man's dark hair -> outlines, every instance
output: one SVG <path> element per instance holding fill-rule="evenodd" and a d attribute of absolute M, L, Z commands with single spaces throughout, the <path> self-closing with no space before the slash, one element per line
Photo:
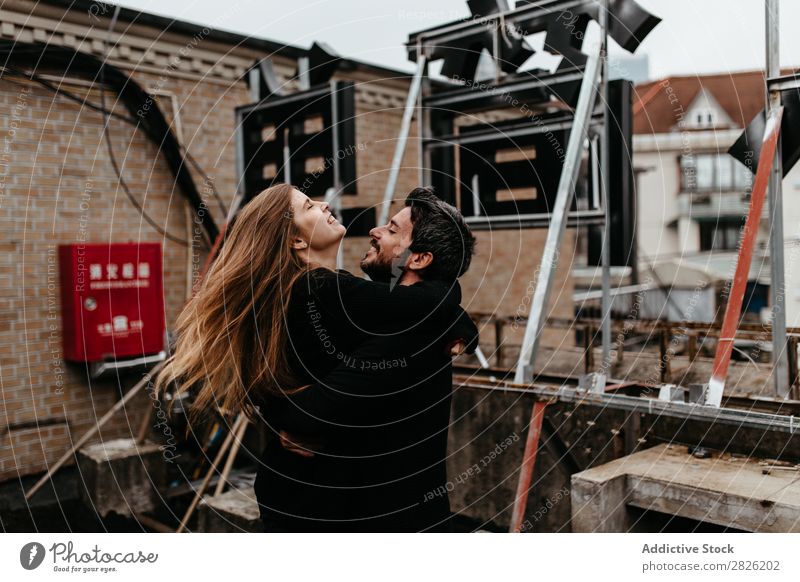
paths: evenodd
<path fill-rule="evenodd" d="M 468 270 L 474 252 L 475 238 L 460 212 L 454 207 L 438 198 L 431 189 L 420 187 L 410 192 L 405 201 L 405 206 L 410 207 L 412 227 L 412 243 L 408 250 L 412 252 L 430 252 L 433 256 L 433 262 L 424 270 L 424 278 L 450 282 L 454 281 Z"/>

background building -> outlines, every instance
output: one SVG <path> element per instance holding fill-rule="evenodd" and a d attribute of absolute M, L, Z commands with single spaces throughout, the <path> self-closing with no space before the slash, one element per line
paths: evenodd
<path fill-rule="evenodd" d="M 710 284 L 722 284 L 731 279 L 735 268 L 740 231 L 748 210 L 753 173 L 726 152 L 744 128 L 765 105 L 765 85 L 763 72 L 753 71 L 718 75 L 670 77 L 637 86 L 634 104 L 633 158 L 637 176 L 637 231 L 640 279 L 655 278 L 655 284 L 690 290 L 703 280 Z M 784 217 L 787 323 L 791 328 L 800 325 L 800 297 L 797 292 L 800 273 L 800 257 L 796 251 L 800 233 L 800 205 L 797 200 L 800 176 L 796 167 L 784 178 Z M 769 207 L 765 205 L 750 277 L 751 295 L 748 310 L 756 319 L 769 300 Z M 671 310 L 671 319 L 684 319 L 679 312 L 687 307 L 690 293 L 681 298 L 679 290 L 673 298 L 684 307 Z M 706 305 L 700 309 L 705 316 L 718 312 Z"/>

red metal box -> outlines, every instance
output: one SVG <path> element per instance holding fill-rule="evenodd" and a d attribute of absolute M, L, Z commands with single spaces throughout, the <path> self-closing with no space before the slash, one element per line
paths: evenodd
<path fill-rule="evenodd" d="M 164 345 L 164 309 L 161 244 L 157 243 L 102 243 L 59 245 L 59 256 L 64 358 L 69 361 L 90 362 L 154 354 L 162 350 Z"/>

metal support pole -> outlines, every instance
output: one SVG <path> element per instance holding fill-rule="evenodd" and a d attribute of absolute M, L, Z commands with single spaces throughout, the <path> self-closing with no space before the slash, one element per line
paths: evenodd
<path fill-rule="evenodd" d="M 602 318 L 601 322 L 602 360 L 601 367 L 602 373 L 609 375 L 610 363 L 611 333 L 610 263 L 610 214 L 608 189 L 609 165 L 609 143 L 608 86 L 607 78 L 608 72 L 608 0 L 602 0 L 599 13 L 600 37 L 601 46 L 600 55 L 601 60 L 600 91 L 603 119 L 601 139 L 601 174 L 600 178 L 601 194 L 601 201 L 604 211 L 604 219 L 601 249 L 602 281 L 602 295 L 601 302 Z"/>
<path fill-rule="evenodd" d="M 236 124 L 234 132 L 235 144 L 236 189 L 235 197 L 228 210 L 228 214 L 226 218 L 226 224 L 230 224 L 233 218 L 236 214 L 244 199 L 245 193 L 245 182 L 244 177 L 245 169 L 243 132 L 242 128 L 243 122 L 243 115 L 237 112 L 236 119 Z"/>
<path fill-rule="evenodd" d="M 341 171 L 338 154 L 340 149 L 338 130 L 340 122 L 339 115 L 337 84 L 334 80 L 330 82 L 331 92 L 331 113 L 332 139 L 333 179 L 333 187 L 337 193 L 342 192 L 343 188 L 341 181 Z"/>
<path fill-rule="evenodd" d="M 72 458 L 74 458 L 76 452 L 98 432 L 101 430 L 104 425 L 151 381 L 160 371 L 164 365 L 163 361 L 154 367 L 134 386 L 118 401 L 82 436 L 72 445 L 70 449 L 59 458 L 34 485 L 32 488 L 25 493 L 24 497 L 27 502 L 55 473 L 59 468 Z"/>
<path fill-rule="evenodd" d="M 412 80 L 407 99 L 400 130 L 384 195 L 378 224 L 383 225 L 388 222 L 390 206 L 393 196 L 409 133 L 410 127 L 426 64 L 426 58 L 425 54 L 418 54 L 418 68 Z M 424 147 L 421 142 L 420 148 Z"/>
<path fill-rule="evenodd" d="M 341 193 L 343 190 L 343 185 L 341 179 L 341 171 L 338 154 L 340 150 L 338 131 L 340 121 L 339 116 L 337 85 L 336 81 L 330 81 L 331 92 L 332 130 L 333 187 L 326 190 L 325 197 L 325 201 L 332 207 L 337 219 L 342 220 L 341 203 Z M 336 264 L 338 269 L 344 269 L 344 249 L 346 238 L 342 237 L 337 252 Z"/>
<path fill-rule="evenodd" d="M 488 360 L 483 352 L 480 347 L 477 347 L 475 351 L 476 356 L 479 361 L 480 366 L 484 369 L 489 369 L 490 365 Z"/>
<path fill-rule="evenodd" d="M 471 183 L 471 188 L 473 211 L 473 216 L 478 218 L 481 214 L 480 186 L 478 174 L 477 173 L 472 176 Z"/>
<path fill-rule="evenodd" d="M 250 69 L 248 74 L 249 86 L 250 100 L 254 102 L 260 100 L 260 71 L 258 66 L 255 66 Z"/>
<path fill-rule="evenodd" d="M 535 465 L 542 428 L 547 401 L 536 400 L 532 408 L 531 419 L 529 424 L 525 447 L 512 514 L 511 524 L 509 529 L 509 533 L 517 533 L 521 532 Z"/>
<path fill-rule="evenodd" d="M 768 112 L 760 153 L 759 162 L 751 194 L 750 205 L 739 250 L 735 274 L 730 289 L 712 371 L 712 375 L 705 398 L 705 403 L 711 406 L 719 407 L 721 403 L 745 292 L 753 253 L 765 198 L 773 167 L 773 157 L 777 157 L 776 152 L 783 111 L 783 106 Z"/>
<path fill-rule="evenodd" d="M 774 158 L 771 177 L 769 181 L 768 197 L 770 213 L 770 244 L 772 323 L 774 391 L 777 397 L 788 398 L 790 393 L 786 331 L 784 251 L 782 187 L 783 171 L 782 167 L 781 142 L 779 134 L 777 148 L 778 153 Z M 766 62 L 768 79 L 780 76 L 779 39 L 779 0 L 766 0 Z M 781 107 L 781 96 L 779 88 L 768 89 L 768 112 L 772 113 Z"/>
<path fill-rule="evenodd" d="M 290 133 L 289 128 L 284 128 L 283 135 L 283 150 L 282 148 L 283 156 L 284 182 L 291 185 L 292 176 L 291 173 L 291 152 L 289 143 Z"/>
<path fill-rule="evenodd" d="M 342 199 L 340 193 L 342 191 L 334 187 L 332 187 L 327 189 L 323 199 L 330 207 L 337 218 L 337 219 L 342 220 Z M 338 248 L 336 261 L 337 269 L 344 269 L 344 252 L 345 238 L 342 238 Z"/>
<path fill-rule="evenodd" d="M 494 71 L 494 83 L 499 85 L 501 78 L 500 53 L 500 29 L 503 23 L 498 20 L 495 23 L 492 29 L 492 35 L 493 47 L 492 52 Z"/>
<path fill-rule="evenodd" d="M 428 109 L 423 107 L 423 102 L 425 97 L 430 95 L 431 89 L 431 83 L 430 79 L 426 74 L 423 66 L 417 105 L 418 109 L 417 124 L 417 130 L 419 142 L 418 147 L 418 185 L 423 186 L 430 184 L 429 175 L 430 170 L 429 165 L 430 156 L 425 145 L 430 135 L 430 113 Z M 421 44 L 417 44 L 417 51 L 418 58 L 422 57 L 423 53 Z"/>
<path fill-rule="evenodd" d="M 543 252 L 538 277 L 515 376 L 515 383 L 529 382 L 532 378 L 532 372 L 541 332 L 547 317 L 547 306 L 558 259 L 560 246 L 562 242 L 570 206 L 573 196 L 582 154 L 597 90 L 597 79 L 600 68 L 600 47 L 596 46 L 588 58 L 570 133 L 565 158 Z"/>

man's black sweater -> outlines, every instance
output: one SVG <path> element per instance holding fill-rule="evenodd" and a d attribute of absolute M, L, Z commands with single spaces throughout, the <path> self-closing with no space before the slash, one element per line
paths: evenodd
<path fill-rule="evenodd" d="M 444 349 L 450 341 L 461 337 L 474 347 L 478 331 L 460 307 L 460 287 L 431 282 L 393 287 L 360 279 L 345 272 L 315 271 L 293 288 L 289 314 L 290 356 L 294 368 L 311 386 L 289 397 L 268 399 L 261 409 L 272 430 L 320 438 L 324 444 L 312 459 L 284 450 L 275 438 L 265 450 L 255 489 L 267 527 L 300 531 L 448 531 L 449 505 L 446 494 L 446 455 L 452 383 L 451 359 Z"/>

